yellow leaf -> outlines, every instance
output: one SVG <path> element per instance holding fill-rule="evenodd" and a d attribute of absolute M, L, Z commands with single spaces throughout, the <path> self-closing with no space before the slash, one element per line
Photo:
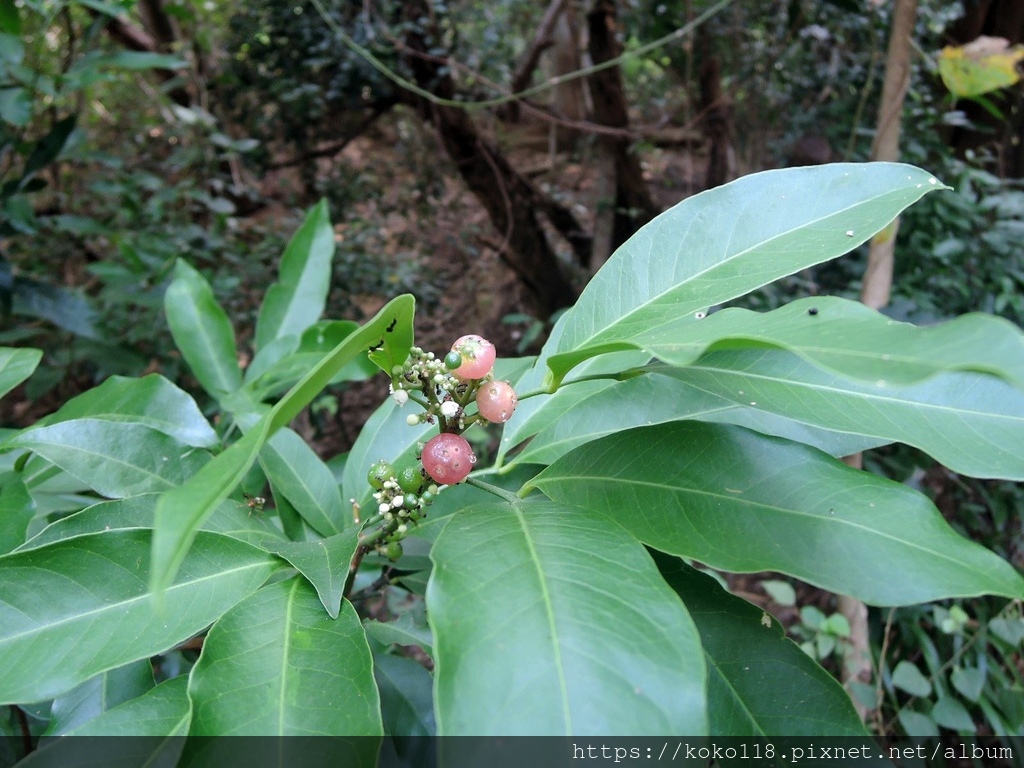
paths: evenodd
<path fill-rule="evenodd" d="M 941 78 L 949 91 L 955 98 L 973 98 L 1016 84 L 1021 77 L 1015 66 L 1024 56 L 1024 46 L 1009 47 L 1008 39 L 982 36 L 966 45 L 957 47 L 945 47 L 938 55 L 938 67 Z"/>

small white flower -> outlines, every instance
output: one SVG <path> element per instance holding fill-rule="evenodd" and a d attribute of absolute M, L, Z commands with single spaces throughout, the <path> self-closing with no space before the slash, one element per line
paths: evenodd
<path fill-rule="evenodd" d="M 458 413 L 459 407 L 457 403 L 449 400 L 441 404 L 441 412 L 444 417 L 448 418 L 452 418 Z"/>
<path fill-rule="evenodd" d="M 398 405 L 400 407 L 407 403 L 409 399 L 409 395 L 407 391 L 403 389 L 398 389 L 393 392 L 393 397 L 395 401 Z"/>

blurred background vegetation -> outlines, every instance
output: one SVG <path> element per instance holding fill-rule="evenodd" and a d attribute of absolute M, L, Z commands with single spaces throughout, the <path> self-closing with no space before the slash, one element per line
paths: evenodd
<path fill-rule="evenodd" d="M 109 375 L 159 372 L 189 387 L 189 375 L 174 352 L 160 307 L 175 259 L 184 257 L 208 276 L 244 342 L 251 334 L 256 306 L 304 209 L 323 197 L 329 202 L 338 248 L 330 315 L 361 320 L 395 294 L 412 291 L 420 301 L 419 335 L 424 345 L 441 347 L 465 331 L 483 332 L 507 355 L 536 352 L 559 309 L 568 305 L 615 246 L 656 213 L 701 190 L 767 168 L 869 158 L 876 128 L 894 1 L 500 0 L 248 0 L 0 0 L 0 344 L 42 347 L 45 364 L 0 407 L 4 427 L 30 423 Z M 889 315 L 925 323 L 979 310 L 1024 324 L 1024 92 L 1016 73 L 1024 27 L 1024 5 L 1006 0 L 918 1 L 901 143 L 902 159 L 929 170 L 956 190 L 928 197 L 903 216 Z M 1024 662 L 1011 615 L 1022 607 L 977 599 L 871 614 L 872 677 L 850 686 L 876 729 L 887 734 L 980 731 L 1024 736 Z M 911 449 L 893 447 L 866 456 L 865 466 L 928 492 L 953 525 L 1024 568 L 1024 495 L 1019 485 L 960 478 Z M 793 636 L 839 675 L 850 634 L 830 597 L 765 576 L 735 587 L 785 618 Z M 746 305 L 765 310 L 807 294 L 859 295 L 866 254 L 860 252 L 760 290 Z M 345 447 L 382 394 L 373 383 L 340 391 L 314 411 L 307 435 L 316 443 Z M 602 62 L 613 66 L 551 85 L 552 79 Z"/>

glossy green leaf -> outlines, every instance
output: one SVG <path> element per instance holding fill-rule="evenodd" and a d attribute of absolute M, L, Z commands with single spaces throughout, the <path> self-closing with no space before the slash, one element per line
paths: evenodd
<path fill-rule="evenodd" d="M 30 376 L 34 372 L 42 357 L 42 351 L 37 349 L 0 347 L 0 398 L 5 395 Z"/>
<path fill-rule="evenodd" d="M 280 262 L 279 280 L 268 288 L 260 312 L 256 330 L 255 345 L 259 350 L 278 337 L 300 334 L 319 319 L 324 309 L 331 278 L 331 263 L 335 249 L 334 232 L 330 221 L 327 200 L 322 200 L 307 213 L 305 220 L 287 246 Z"/>
<path fill-rule="evenodd" d="M 418 646 L 428 655 L 433 655 L 433 637 L 429 627 L 417 625 L 410 614 L 406 613 L 394 620 L 385 622 L 369 620 L 364 622 L 364 628 L 368 636 L 385 645 L 396 644 L 407 646 Z"/>
<path fill-rule="evenodd" d="M 59 695 L 99 673 L 166 650 L 206 627 L 242 598 L 256 590 L 278 566 L 275 557 L 223 535 L 201 532 L 193 549 L 184 560 L 177 578 L 164 593 L 165 611 L 157 613 L 147 586 L 150 539 L 149 531 L 122 531 L 80 537 L 33 550 L 0 557 L 0 703 L 37 701 Z"/>
<path fill-rule="evenodd" d="M 151 766 L 168 767 L 176 764 L 184 746 L 191 716 L 191 706 L 187 693 L 187 677 L 182 676 L 165 682 L 140 697 L 119 705 L 67 734 L 79 737 L 135 737 L 122 739 L 100 738 L 54 738 L 41 741 L 38 749 L 17 764 L 23 768 L 65 768 L 69 766 L 108 766 L 112 768 L 147 768 Z"/>
<path fill-rule="evenodd" d="M 547 371 L 543 352 L 540 359 L 520 376 L 514 387 L 521 399 L 512 417 L 504 426 L 497 456 L 497 466 L 501 466 L 507 453 L 525 440 L 551 424 L 560 420 L 562 414 L 582 399 L 613 385 L 621 372 L 647 365 L 651 357 L 645 352 L 630 350 L 625 352 L 606 354 L 583 363 L 563 386 L 552 393 L 523 399 L 524 395 L 546 390 L 544 381 Z M 545 352 L 556 347 L 560 334 L 561 324 L 560 320 L 544 348 Z"/>
<path fill-rule="evenodd" d="M 323 536 L 330 536 L 344 530 L 351 520 L 351 509 L 346 509 L 332 472 L 302 438 L 290 429 L 283 428 L 271 437 L 260 450 L 260 462 L 276 493 L 283 494 L 308 524 Z"/>
<path fill-rule="evenodd" d="M 867 733 L 843 687 L 787 637 L 780 624 L 759 608 L 727 592 L 710 576 L 702 573 L 672 557 L 656 553 L 655 560 L 667 582 L 681 597 L 697 627 L 708 662 L 708 711 L 711 734 L 715 736 L 863 736 Z"/>
<path fill-rule="evenodd" d="M 286 560 L 307 579 L 315 589 L 325 609 L 332 619 L 337 619 L 341 606 L 344 587 L 349 574 L 349 566 L 358 545 L 359 528 L 353 527 L 342 533 L 323 539 L 302 542 L 266 541 L 263 546 Z"/>
<path fill-rule="evenodd" d="M 45 735 L 65 735 L 97 718 L 112 708 L 143 695 L 155 686 L 152 665 L 148 659 L 142 659 L 97 675 L 55 699 L 51 707 L 51 717 Z"/>
<path fill-rule="evenodd" d="M 218 621 L 208 633 L 200 660 L 192 671 L 189 692 L 195 708 L 191 736 L 284 735 L 297 736 L 378 736 L 382 734 L 378 692 L 374 681 L 371 655 L 357 615 L 347 602 L 337 619 L 328 618 L 309 583 L 299 577 L 265 587 L 236 606 Z"/>
<path fill-rule="evenodd" d="M 96 60 L 95 65 L 98 66 L 129 70 L 163 69 L 168 70 L 182 69 L 188 66 L 188 62 L 178 56 L 140 51 L 120 51 L 116 53 L 105 55 Z"/>
<path fill-rule="evenodd" d="M 215 397 L 221 397 L 235 391 L 241 384 L 241 374 L 237 361 L 238 355 L 233 328 L 227 315 L 217 302 L 209 284 L 200 273 L 180 258 L 175 267 L 174 279 L 166 291 L 164 305 L 168 323 L 176 345 L 204 389 Z"/>
<path fill-rule="evenodd" d="M 715 394 L 706 392 L 669 376 L 650 374 L 618 382 L 594 382 L 605 385 L 578 396 L 575 402 L 539 431 L 505 469 L 523 463 L 549 464 L 576 447 L 597 438 L 629 428 L 682 420 L 695 420 L 735 424 L 814 446 L 834 456 L 848 455 L 881 444 L 879 440 L 816 428 L 756 410 Z M 559 394 L 576 395 L 577 386 L 558 390 Z"/>
<path fill-rule="evenodd" d="M 431 550 L 434 566 L 427 593 L 428 614 L 435 637 L 435 697 L 438 732 L 442 735 L 561 735 L 707 733 L 705 698 L 706 671 L 696 629 L 676 595 L 666 585 L 646 552 L 631 535 L 612 521 L 584 509 L 544 501 L 479 505 L 453 515 Z"/>
<path fill-rule="evenodd" d="M 57 411 L 39 422 L 46 425 L 85 418 L 142 424 L 165 434 L 188 446 L 211 448 L 219 443 L 217 436 L 191 396 L 160 375 L 153 374 L 140 378 L 112 376 L 97 386 L 68 401 Z"/>
<path fill-rule="evenodd" d="M 12 472 L 0 473 L 0 555 L 7 553 L 21 545 L 26 539 L 29 526 L 36 512 L 36 504 L 27 487 L 20 473 Z"/>
<path fill-rule="evenodd" d="M 152 493 L 93 504 L 75 513 L 62 518 L 48 525 L 32 538 L 19 547 L 19 551 L 34 549 L 61 540 L 108 531 L 152 528 L 156 508 L 161 495 Z M 268 539 L 284 538 L 268 517 L 250 513 L 245 503 L 230 499 L 221 503 L 203 523 L 202 529 L 216 533 L 220 533 L 263 548 Z"/>
<path fill-rule="evenodd" d="M 752 174 L 686 199 L 652 221 L 623 244 L 588 284 L 576 305 L 567 312 L 563 333 L 546 360 L 557 382 L 574 366 L 594 355 L 635 345 L 635 340 L 671 323 L 680 330 L 683 317 L 698 323 L 698 313 L 788 275 L 847 253 L 889 224 L 901 211 L 931 191 L 944 188 L 933 176 L 912 166 L 886 163 L 861 163 L 775 170 Z"/>
<path fill-rule="evenodd" d="M 1024 387 L 1024 332 L 1002 318 L 980 314 L 965 315 L 948 322 L 926 328 L 892 320 L 861 303 L 834 297 L 814 297 L 796 301 L 766 314 L 733 307 L 711 315 L 699 323 L 688 322 L 680 333 L 670 324 L 633 337 L 645 351 L 667 363 L 679 366 L 690 365 L 711 348 L 744 346 L 785 348 L 820 368 L 845 377 L 899 385 L 912 383 L 942 371 L 960 370 L 991 373 L 1020 388 Z"/>
<path fill-rule="evenodd" d="M 711 353 L 687 368 L 658 370 L 701 390 L 808 425 L 875 438 L 885 442 L 902 442 L 923 450 L 954 471 L 978 477 L 1024 480 L 1024 453 L 1017 448 L 1024 443 L 1024 393 L 990 375 L 962 372 L 940 373 L 920 383 L 901 387 L 853 382 L 817 369 L 791 353 L 779 350 L 732 350 Z"/>
<path fill-rule="evenodd" d="M 313 324 L 299 337 L 294 336 L 280 337 L 261 350 L 246 371 L 246 388 L 252 392 L 254 399 L 260 400 L 284 390 L 299 380 L 327 354 L 360 326 L 352 321 L 327 321 Z M 346 381 L 364 380 L 377 372 L 377 367 L 371 363 L 365 353 L 361 353 L 337 373 L 331 383 Z"/>
<path fill-rule="evenodd" d="M 103 496 L 118 498 L 174 488 L 196 473 L 209 459 L 205 452 L 188 448 L 171 437 L 142 424 L 88 418 L 63 422 L 22 432 L 5 442 L 3 448 L 24 448 L 35 452 L 72 475 Z"/>
<path fill-rule="evenodd" d="M 531 481 L 549 497 L 607 514 L 652 547 L 732 572 L 780 571 L 835 592 L 852 595 L 872 604 L 905 605 L 948 597 L 987 594 L 1024 597 L 1024 580 L 1009 564 L 981 546 L 958 535 L 926 497 L 900 484 L 854 469 L 812 448 L 730 426 L 684 422 L 630 430 L 594 441 L 566 455 Z"/>
<path fill-rule="evenodd" d="M 433 709 L 433 677 L 424 667 L 412 659 L 386 653 L 376 653 L 374 657 L 374 673 L 380 694 L 385 731 L 393 736 L 404 737 L 436 736 L 436 725 Z M 415 750 L 419 761 L 410 761 L 410 765 L 430 765 L 434 743 L 409 738 L 395 744 L 396 749 Z M 403 750 L 398 752 L 400 757 L 409 753 Z"/>
<path fill-rule="evenodd" d="M 158 503 L 153 541 L 153 567 L 151 573 L 153 592 L 158 597 L 173 577 L 196 532 L 210 514 L 242 481 L 256 460 L 259 451 L 272 434 L 287 424 L 323 390 L 337 372 L 364 350 L 369 340 L 392 322 L 412 324 L 415 302 L 411 295 L 403 295 L 392 300 L 373 318 L 334 349 L 281 399 L 268 414 L 257 423 L 239 440 L 205 466 L 185 484 L 166 494 Z"/>

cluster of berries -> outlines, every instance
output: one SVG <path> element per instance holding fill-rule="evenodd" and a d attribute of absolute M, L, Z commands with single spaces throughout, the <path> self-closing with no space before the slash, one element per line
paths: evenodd
<path fill-rule="evenodd" d="M 476 460 L 470 444 L 461 434 L 470 426 L 480 421 L 503 423 L 511 418 L 517 403 L 516 393 L 508 382 L 494 380 L 492 370 L 497 356 L 493 344 L 477 335 L 466 335 L 457 340 L 448 354 L 441 358 L 414 346 L 406 363 L 392 370 L 392 395 L 400 406 L 412 401 L 423 407 L 423 412 L 409 415 L 406 422 L 413 426 L 422 422 L 439 423 L 440 433 L 421 446 L 420 457 L 421 466 L 404 468 L 396 475 L 394 467 L 383 459 L 371 467 L 368 476 L 383 523 L 384 532 L 379 549 L 390 558 L 395 559 L 402 553 L 398 540 L 404 536 L 410 523 L 416 523 L 426 515 L 426 509 L 441 488 L 461 482 L 468 476 Z M 477 413 L 467 414 L 466 408 L 475 401 Z"/>

